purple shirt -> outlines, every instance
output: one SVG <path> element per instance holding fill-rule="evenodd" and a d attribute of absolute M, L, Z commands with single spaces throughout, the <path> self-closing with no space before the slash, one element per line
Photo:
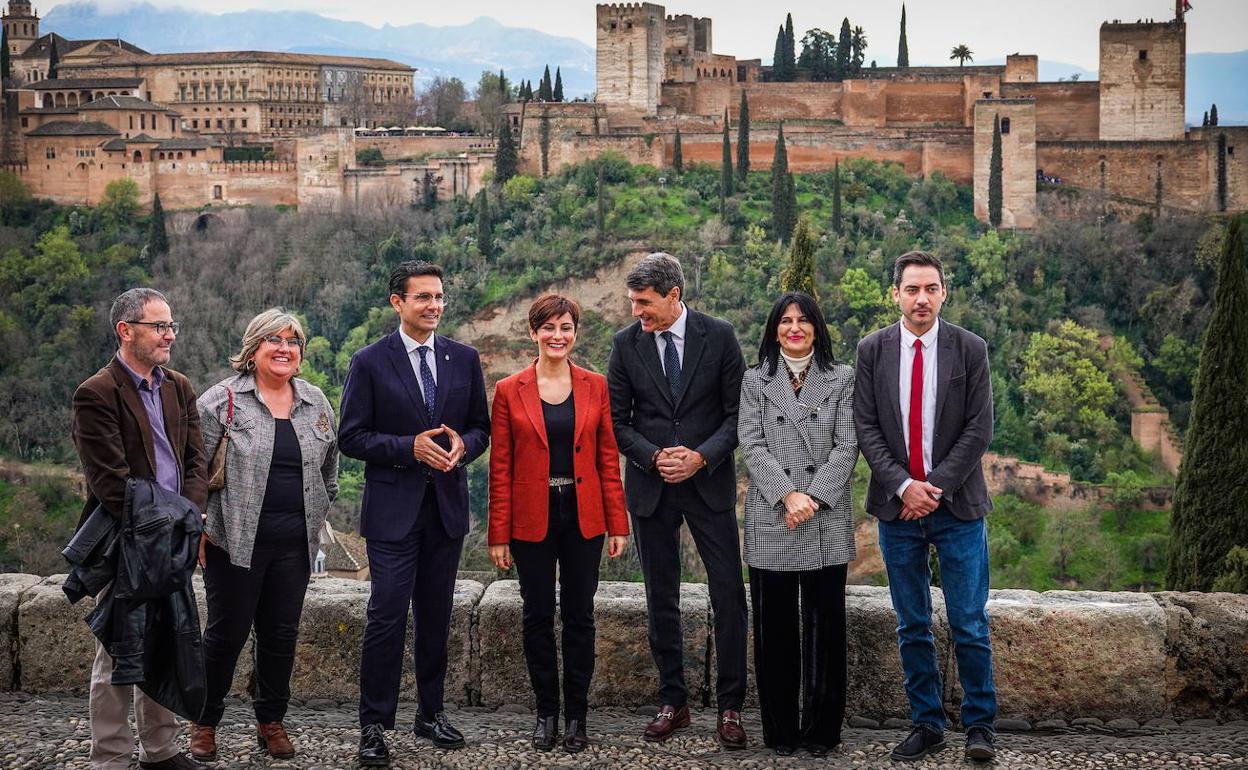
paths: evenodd
<path fill-rule="evenodd" d="M 153 438 L 156 465 L 154 469 L 156 480 L 159 485 L 169 491 L 180 494 L 182 486 L 182 477 L 178 461 L 166 432 L 160 389 L 167 375 L 161 366 L 154 367 L 150 382 L 131 369 L 118 353 L 116 358 L 133 379 L 146 412 Z"/>

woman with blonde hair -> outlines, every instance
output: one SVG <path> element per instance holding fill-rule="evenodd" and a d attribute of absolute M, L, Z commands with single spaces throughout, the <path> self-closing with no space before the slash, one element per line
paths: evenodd
<path fill-rule="evenodd" d="M 250 632 L 255 628 L 254 709 L 260 746 L 275 758 L 290 758 L 296 753 L 283 724 L 288 702 L 297 633 L 306 590 L 319 545 L 319 533 L 338 488 L 338 452 L 333 409 L 322 391 L 299 376 L 306 339 L 300 320 L 278 307 L 257 314 L 245 329 L 240 352 L 229 360 L 237 374 L 209 388 L 198 401 L 207 454 L 213 458 L 224 441 L 224 481 L 210 482 L 204 538 L 201 547 L 208 615 L 204 639 L 207 704 L 198 724 L 192 725 L 191 752 L 196 759 L 209 762 L 217 757 L 215 730 L 221 719 L 239 655 Z"/>

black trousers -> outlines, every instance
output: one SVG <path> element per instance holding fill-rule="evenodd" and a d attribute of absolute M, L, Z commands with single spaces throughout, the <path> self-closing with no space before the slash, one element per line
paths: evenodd
<path fill-rule="evenodd" d="M 399 693 L 409 607 L 414 621 L 413 657 L 420 713 L 430 717 L 444 709 L 444 679 L 448 664 L 448 641 L 457 570 L 464 537 L 450 538 L 442 524 L 436 499 L 431 489 L 426 493 L 415 525 L 401 541 L 366 540 L 371 580 L 371 589 L 361 655 L 359 717 L 361 726 L 380 724 L 387 729 L 394 729 Z"/>
<path fill-rule="evenodd" d="M 548 529 L 545 539 L 539 542 L 510 541 L 510 550 L 516 564 L 523 603 L 523 645 L 530 678 L 535 694 L 538 717 L 550 717 L 559 715 L 559 676 L 554 628 L 556 566 L 558 570 L 560 619 L 562 623 L 563 694 L 565 719 L 585 720 L 587 709 L 587 697 L 595 662 L 595 628 L 593 611 L 604 535 L 586 539 L 580 533 L 575 485 L 550 488 Z"/>
<path fill-rule="evenodd" d="M 718 710 L 741 710 L 746 688 L 746 661 L 747 613 L 741 567 L 739 536 L 734 510 L 713 511 L 706 505 L 691 482 L 666 486 L 657 509 L 648 517 L 630 516 L 644 578 L 649 620 L 649 642 L 659 672 L 661 705 L 687 706 L 688 690 L 683 671 L 684 656 L 680 604 L 681 559 L 680 554 L 680 526 L 687 524 L 706 570 L 714 623 L 714 650 L 717 662 L 716 702 Z"/>
<path fill-rule="evenodd" d="M 839 744 L 846 705 L 847 663 L 845 592 L 847 565 L 835 565 L 816 570 L 787 572 L 750 568 L 750 586 L 753 609 L 755 668 L 764 741 L 766 746 L 816 744 L 831 747 Z"/>
<path fill-rule="evenodd" d="M 206 704 L 200 723 L 212 726 L 219 725 L 224 709 L 223 701 L 230 688 L 240 653 L 253 627 L 255 632 L 254 691 L 253 707 L 257 723 L 282 722 L 287 710 L 299 623 L 310 574 L 307 542 L 298 541 L 268 543 L 261 541 L 254 545 L 250 569 L 232 565 L 226 551 L 212 544 L 207 544 L 204 574 L 208 621 L 202 640 L 206 681 Z"/>

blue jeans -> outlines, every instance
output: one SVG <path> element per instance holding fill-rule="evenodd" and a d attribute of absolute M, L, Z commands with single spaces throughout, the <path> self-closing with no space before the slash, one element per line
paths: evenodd
<path fill-rule="evenodd" d="M 986 603 L 989 585 L 989 566 L 985 520 L 968 522 L 958 519 L 943 504 L 926 517 L 911 521 L 878 522 L 879 543 L 886 567 L 892 603 L 896 613 L 900 656 L 905 675 L 905 687 L 911 708 L 911 721 L 943 732 L 946 721 L 942 705 L 942 682 L 931 625 L 929 546 L 935 546 L 939 560 L 942 588 L 962 687 L 961 722 L 964 729 L 973 726 L 992 727 L 997 709 Z"/>

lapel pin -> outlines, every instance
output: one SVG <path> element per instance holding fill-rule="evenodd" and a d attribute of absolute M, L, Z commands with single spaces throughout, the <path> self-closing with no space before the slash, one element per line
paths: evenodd
<path fill-rule="evenodd" d="M 449 354 L 446 354 L 444 358 L 444 360 L 449 361 L 450 359 L 450 358 Z"/>

